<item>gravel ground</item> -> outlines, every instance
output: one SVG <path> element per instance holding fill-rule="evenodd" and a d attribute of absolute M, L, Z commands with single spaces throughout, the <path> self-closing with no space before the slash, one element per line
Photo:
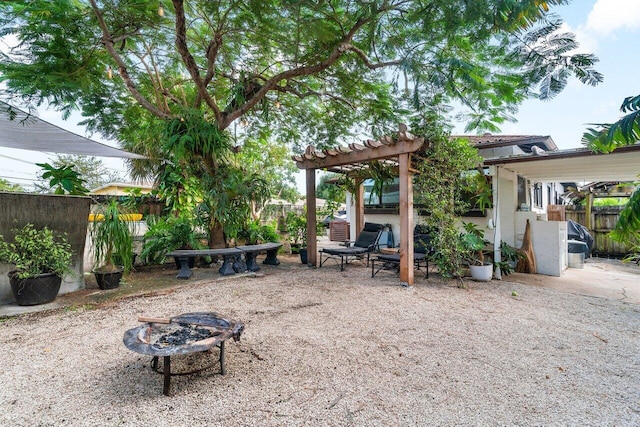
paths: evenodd
<path fill-rule="evenodd" d="M 77 426 L 174 426 L 178 425 L 263 426 L 303 425 L 307 426 L 546 425 L 640 425 L 640 305 L 568 294 L 509 282 L 470 283 L 467 290 L 433 276 L 428 280 L 418 277 L 413 288 L 401 287 L 395 275 L 383 271 L 372 280 L 368 269 L 350 265 L 344 273 L 332 266 L 313 269 L 282 264 L 279 268 L 265 268 L 259 277 L 198 281 L 150 296 L 128 298 L 89 309 L 58 310 L 0 320 L 2 369 L 0 373 L 0 426 L 68 425 Z M 162 395 L 162 376 L 150 370 L 150 357 L 129 351 L 122 343 L 123 331 L 136 326 L 138 315 L 162 317 L 195 311 L 216 311 L 246 324 L 240 343 L 227 342 L 227 376 L 218 375 L 216 367 L 193 375 L 172 377 L 170 397 Z M 216 349 L 211 356 L 172 357 L 172 368 L 189 370 L 217 357 Z"/>

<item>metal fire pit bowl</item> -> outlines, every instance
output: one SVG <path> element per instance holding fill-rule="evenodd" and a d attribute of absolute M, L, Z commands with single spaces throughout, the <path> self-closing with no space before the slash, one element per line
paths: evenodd
<path fill-rule="evenodd" d="M 153 356 L 151 366 L 154 371 L 163 373 L 164 377 L 163 393 L 169 396 L 170 386 L 171 375 L 185 375 L 201 371 L 202 369 L 190 372 L 172 373 L 170 357 L 176 355 L 182 355 L 199 352 L 206 352 L 215 347 L 219 347 L 220 374 L 226 375 L 224 343 L 230 338 L 239 341 L 244 325 L 238 322 L 224 318 L 214 312 L 199 312 L 183 314 L 166 319 L 160 319 L 138 318 L 145 322 L 140 326 L 127 330 L 124 335 L 123 341 L 126 347 L 135 352 Z M 163 359 L 163 368 L 161 372 L 158 368 L 158 360 L 161 355 Z"/>

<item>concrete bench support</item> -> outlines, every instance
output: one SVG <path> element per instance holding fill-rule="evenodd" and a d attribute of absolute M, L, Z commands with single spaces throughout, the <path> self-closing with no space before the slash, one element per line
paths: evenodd
<path fill-rule="evenodd" d="M 277 258 L 278 249 L 283 245 L 280 243 L 266 243 L 264 244 L 239 246 L 235 248 L 208 249 L 198 250 L 177 250 L 167 253 L 167 256 L 171 256 L 179 260 L 180 266 L 180 270 L 177 276 L 180 279 L 187 279 L 192 276 L 192 272 L 189 266 L 189 259 L 199 256 L 219 256 L 223 257 L 223 264 L 218 271 L 223 276 L 231 275 L 247 271 L 259 271 L 260 268 L 256 261 L 257 256 L 260 252 L 265 251 L 267 255 L 263 263 L 270 265 L 279 265 L 280 261 Z"/>

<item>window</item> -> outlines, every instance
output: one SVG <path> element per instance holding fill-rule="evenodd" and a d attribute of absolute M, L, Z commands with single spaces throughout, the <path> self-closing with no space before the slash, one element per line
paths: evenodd
<path fill-rule="evenodd" d="M 542 184 L 537 182 L 534 186 L 533 195 L 534 203 L 534 207 L 538 208 L 542 208 L 543 203 L 542 200 L 543 193 L 542 192 Z"/>

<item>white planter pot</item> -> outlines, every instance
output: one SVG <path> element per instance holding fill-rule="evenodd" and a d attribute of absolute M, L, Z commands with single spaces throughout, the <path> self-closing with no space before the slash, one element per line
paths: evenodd
<path fill-rule="evenodd" d="M 478 281 L 489 281 L 492 279 L 493 271 L 493 265 L 489 264 L 490 265 L 484 265 L 480 266 L 472 265 L 469 266 L 472 278 Z"/>

